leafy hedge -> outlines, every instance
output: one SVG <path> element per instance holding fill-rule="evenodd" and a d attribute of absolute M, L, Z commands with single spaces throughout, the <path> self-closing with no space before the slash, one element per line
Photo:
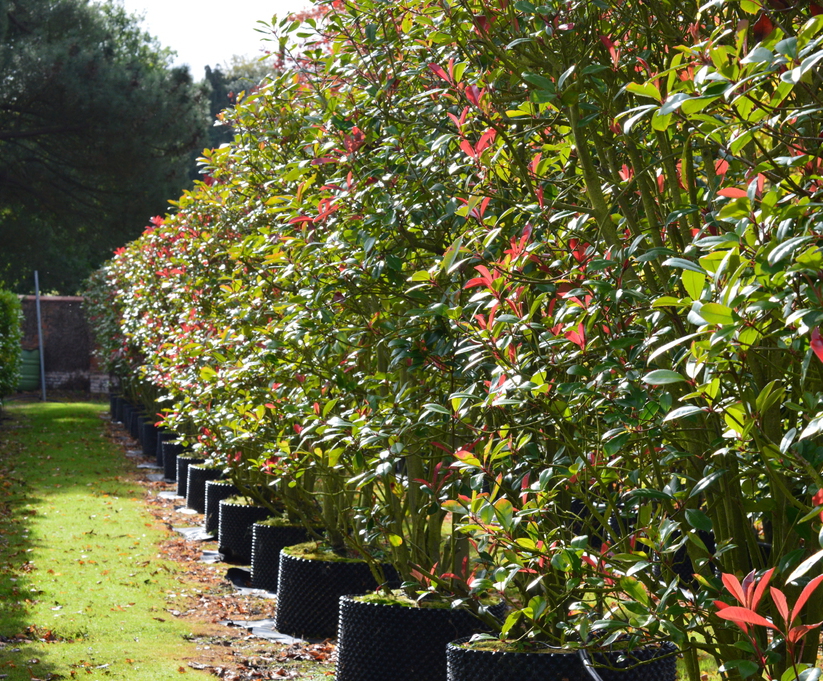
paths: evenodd
<path fill-rule="evenodd" d="M 22 335 L 21 320 L 22 315 L 20 299 L 17 295 L 10 292 L 0 290 L 0 400 L 15 391 L 19 382 L 19 378 L 21 355 L 21 339 Z"/>
<path fill-rule="evenodd" d="M 671 637 L 683 648 L 690 678 L 699 680 L 696 652 L 702 649 L 744 676 L 813 662 L 817 630 L 778 633 L 788 654 L 752 628 L 764 607 L 778 618 L 782 605 L 754 603 L 733 580 L 750 573 L 745 589 L 778 575 L 806 607 L 809 621 L 823 620 L 823 598 L 810 577 L 820 558 L 820 512 L 823 507 L 823 370 L 819 126 L 823 20 L 803 7 L 772 9 L 756 2 L 670 3 L 581 2 L 544 5 L 503 0 L 432 2 L 330 2 L 321 22 L 282 22 L 272 29 L 287 56 L 282 71 L 223 115 L 238 133 L 233 144 L 205 155 L 209 179 L 181 198 L 178 212 L 157 221 L 101 272 L 117 304 L 107 309 L 138 372 L 126 376 L 162 393 L 166 423 L 226 464 L 245 491 L 312 524 L 323 521 L 331 544 L 388 552 L 407 582 L 479 609 L 479 594 L 497 590 L 513 608 L 500 634 L 576 646 Z M 743 596 L 744 613 L 715 604 L 725 588 Z"/>

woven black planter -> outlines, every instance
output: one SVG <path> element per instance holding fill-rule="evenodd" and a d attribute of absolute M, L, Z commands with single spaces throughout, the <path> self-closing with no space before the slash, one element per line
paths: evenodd
<path fill-rule="evenodd" d="M 207 481 L 219 479 L 222 475 L 222 469 L 208 467 L 198 464 L 194 464 L 188 466 L 187 473 L 188 477 L 187 484 L 186 504 L 187 508 L 194 510 L 198 513 L 205 513 L 205 490 Z"/>
<path fill-rule="evenodd" d="M 677 675 L 676 664 L 677 647 L 670 641 L 659 646 L 650 646 L 636 649 L 626 653 L 615 651 L 593 654 L 592 658 L 596 671 L 603 681 L 675 681 Z"/>
<path fill-rule="evenodd" d="M 142 420 L 142 413 L 136 408 L 132 408 L 131 414 L 128 426 L 129 433 L 132 438 L 139 441 L 140 431 Z"/>
<path fill-rule="evenodd" d="M 374 591 L 378 586 L 366 562 L 353 562 L 310 560 L 281 551 L 280 557 L 275 618 L 275 629 L 282 633 L 313 638 L 333 638 L 337 635 L 339 602 L 341 596 Z M 396 573 L 388 564 L 384 568 L 390 581 L 397 581 Z"/>
<path fill-rule="evenodd" d="M 363 602 L 344 595 L 339 602 L 338 656 L 335 681 L 395 681 L 407 679 L 417 681 L 445 681 L 447 673 L 446 646 L 451 641 L 484 630 L 483 623 L 469 611 L 446 608 L 422 608 Z M 520 680 L 517 675 L 508 678 Z"/>
<path fill-rule="evenodd" d="M 131 416 L 132 407 L 125 397 L 122 396 L 117 406 L 117 411 L 115 419 L 125 427 L 128 428 L 128 426 Z"/>
<path fill-rule="evenodd" d="M 530 681 L 593 681 L 576 652 L 558 653 L 505 652 L 465 648 L 459 645 L 469 639 L 462 639 L 449 644 L 446 651 L 448 667 L 448 681 Z M 618 652 L 598 653 L 593 656 L 595 669 L 603 681 L 675 681 L 676 677 L 676 647 L 671 643 L 658 647 L 652 647 L 635 650 L 622 661 Z M 620 669 L 609 669 L 600 665 L 607 663 Z M 640 661 L 649 663 L 635 667 Z"/>
<path fill-rule="evenodd" d="M 576 652 L 562 653 L 527 653 L 480 650 L 465 648 L 459 645 L 468 639 L 464 638 L 448 644 L 446 651 L 448 681 L 510 681 L 515 678 L 519 681 L 592 681 Z"/>
<path fill-rule="evenodd" d="M 188 467 L 193 464 L 199 464 L 204 462 L 204 458 L 179 454 L 176 458 L 176 465 L 177 471 L 176 475 L 177 485 L 177 495 L 186 497 L 187 495 Z"/>
<path fill-rule="evenodd" d="M 147 416 L 142 425 L 142 429 L 141 444 L 144 457 L 156 458 L 157 430 L 152 420 L 152 418 Z"/>
<path fill-rule="evenodd" d="M 218 533 L 219 523 L 219 502 L 223 500 L 238 494 L 238 490 L 230 481 L 217 479 L 213 480 L 208 480 L 205 485 L 205 512 L 204 528 L 206 532 L 214 534 Z"/>
<path fill-rule="evenodd" d="M 218 551 L 227 558 L 239 563 L 250 564 L 252 548 L 252 527 L 254 523 L 265 519 L 270 516 L 269 510 L 264 507 L 229 503 L 228 499 L 219 501 Z"/>
<path fill-rule="evenodd" d="M 144 427 L 147 422 L 147 415 L 141 411 L 138 416 L 136 428 L 137 432 L 136 437 L 142 451 L 143 447 Z"/>
<path fill-rule="evenodd" d="M 278 580 L 280 553 L 282 548 L 307 541 L 308 537 L 305 529 L 301 526 L 279 526 L 254 523 L 252 530 L 252 553 L 251 562 L 252 584 L 254 588 L 276 591 Z"/>
<path fill-rule="evenodd" d="M 164 474 L 165 478 L 172 481 L 177 481 L 177 458 L 185 451 L 183 446 L 172 442 L 164 441 L 162 445 L 162 451 Z"/>
<path fill-rule="evenodd" d="M 670 558 L 671 562 L 671 569 L 678 577 L 681 582 L 685 585 L 694 585 L 697 583 L 694 577 L 695 570 L 689 555 L 685 544 L 677 549 Z M 706 547 L 710 554 L 714 554 L 716 549 L 716 545 L 713 532 L 710 531 L 698 530 L 697 534 Z M 660 576 L 661 572 L 660 566 L 656 564 L 654 567 L 654 573 L 656 577 Z"/>
<path fill-rule="evenodd" d="M 161 428 L 157 428 L 156 431 L 155 449 L 156 465 L 164 467 L 163 448 L 163 443 L 176 438 L 177 436 L 172 432 Z"/>
<path fill-rule="evenodd" d="M 120 396 L 114 393 L 110 393 L 110 407 L 109 412 L 111 420 L 115 422 L 118 410 L 118 401 L 120 400 Z"/>

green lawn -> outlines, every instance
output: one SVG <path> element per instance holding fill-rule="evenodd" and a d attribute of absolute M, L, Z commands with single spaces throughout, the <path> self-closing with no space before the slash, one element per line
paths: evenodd
<path fill-rule="evenodd" d="M 207 674 L 187 668 L 186 661 L 196 656 L 195 646 L 183 637 L 192 633 L 191 626 L 177 621 L 165 611 L 164 590 L 180 588 L 180 576 L 175 564 L 159 559 L 156 545 L 163 537 L 144 510 L 142 489 L 129 482 L 127 474 L 130 464 L 120 449 L 106 439 L 101 414 L 106 407 L 101 403 L 13 403 L 7 406 L 0 424 L 0 674 L 11 681 L 56 678 L 154 680 L 179 679 L 182 672 L 204 678 Z"/>

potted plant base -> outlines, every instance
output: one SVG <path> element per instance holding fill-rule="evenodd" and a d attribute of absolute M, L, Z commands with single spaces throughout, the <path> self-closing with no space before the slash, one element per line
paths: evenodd
<path fill-rule="evenodd" d="M 261 521 L 269 517 L 270 513 L 268 508 L 247 503 L 236 497 L 233 497 L 219 501 L 218 550 L 228 559 L 244 564 L 250 564 L 252 549 L 252 527 L 255 522 Z"/>
<path fill-rule="evenodd" d="M 164 443 L 176 438 L 178 436 L 170 431 L 157 428 L 156 433 L 156 443 L 155 448 L 156 464 L 159 466 L 164 467 L 164 462 L 163 447 Z M 164 474 L 165 476 L 165 469 Z"/>
<path fill-rule="evenodd" d="M 329 551 L 322 551 L 315 541 L 281 550 L 280 557 L 275 618 L 275 630 L 294 636 L 317 638 L 332 638 L 337 636 L 339 600 L 341 596 L 374 591 L 378 586 L 367 564 L 361 559 L 340 557 Z M 398 582 L 394 569 L 387 565 L 384 569 L 390 582 Z"/>
<path fill-rule="evenodd" d="M 131 434 L 131 438 L 139 443 L 142 429 L 142 424 L 144 420 L 144 414 L 137 409 L 133 409 L 132 411 L 130 420 L 128 425 L 130 436 Z"/>
<path fill-rule="evenodd" d="M 164 470 L 164 477 L 169 480 L 173 481 L 177 481 L 177 458 L 185 451 L 182 445 L 168 441 L 164 441 L 162 445 L 162 463 Z"/>
<path fill-rule="evenodd" d="M 677 675 L 676 664 L 676 654 L 678 649 L 671 641 L 658 645 L 652 645 L 636 648 L 630 651 L 622 651 L 615 649 L 602 652 L 597 652 L 592 655 L 595 670 L 604 681 L 675 681 Z"/>
<path fill-rule="evenodd" d="M 276 524 L 269 520 L 261 522 L 256 522 L 252 528 L 252 552 L 251 561 L 252 587 L 276 592 L 278 581 L 280 554 L 282 548 L 305 542 L 308 537 L 304 527 L 282 523 Z"/>
<path fill-rule="evenodd" d="M 176 465 L 177 471 L 176 475 L 177 485 L 177 496 L 187 497 L 188 468 L 190 465 L 203 463 L 205 460 L 202 458 L 194 456 L 186 456 L 181 454 L 176 457 Z"/>
<path fill-rule="evenodd" d="M 547 648 L 543 651 L 530 651 L 524 652 L 494 649 L 483 645 L 468 646 L 468 638 L 454 641 L 447 646 L 448 681 L 537 681 L 594 681 L 577 652 Z M 594 670 L 603 681 L 676 681 L 676 647 L 670 643 L 639 648 L 623 654 L 617 650 L 593 654 Z"/>
<path fill-rule="evenodd" d="M 132 407 L 125 396 L 122 396 L 117 403 L 117 411 L 115 415 L 115 421 L 121 424 L 125 428 L 127 428 L 131 418 Z"/>
<path fill-rule="evenodd" d="M 419 607 L 408 598 L 408 603 L 391 603 L 374 594 L 364 597 L 342 596 L 339 605 L 338 658 L 336 666 L 336 681 L 395 681 L 401 679 L 413 679 L 417 681 L 444 681 L 447 673 L 446 645 L 457 637 L 466 637 L 485 629 L 483 623 L 468 610 L 446 607 Z M 516 675 L 507 678 L 521 680 Z M 505 607 L 501 604 L 501 614 Z"/>
<path fill-rule="evenodd" d="M 157 442 L 157 429 L 149 416 L 145 416 L 141 428 L 140 439 L 143 455 L 148 458 L 157 458 L 156 446 Z"/>
<path fill-rule="evenodd" d="M 205 512 L 204 527 L 205 531 L 212 534 L 217 534 L 219 527 L 219 502 L 230 497 L 237 495 L 239 492 L 235 486 L 230 481 L 226 480 L 214 479 L 216 480 L 208 480 L 205 485 Z"/>
<path fill-rule="evenodd" d="M 120 395 L 114 392 L 110 392 L 109 398 L 110 400 L 110 411 L 109 409 L 110 418 L 113 422 L 117 420 L 118 411 L 119 407 L 119 403 L 122 398 Z"/>
<path fill-rule="evenodd" d="M 207 481 L 217 479 L 222 476 L 222 469 L 213 467 L 208 467 L 203 464 L 194 464 L 188 466 L 187 473 L 188 477 L 187 484 L 186 507 L 200 513 L 205 513 L 205 491 Z"/>

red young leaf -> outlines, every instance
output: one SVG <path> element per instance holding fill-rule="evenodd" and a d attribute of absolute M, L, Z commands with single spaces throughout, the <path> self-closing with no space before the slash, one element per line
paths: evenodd
<path fill-rule="evenodd" d="M 726 573 L 722 573 L 722 579 L 723 583 L 729 592 L 742 604 L 746 604 L 746 599 L 741 585 L 736 576 Z"/>
<path fill-rule="evenodd" d="M 779 629 L 767 619 L 747 608 L 732 606 L 720 610 L 716 613 L 718 617 L 732 621 L 736 623 L 740 623 L 764 626 L 775 630 Z"/>
<path fill-rule="evenodd" d="M 433 63 L 429 63 L 428 67 L 432 72 L 444 80 L 444 81 L 449 82 L 449 78 L 447 74 L 442 67 Z"/>
<path fill-rule="evenodd" d="M 744 578 L 741 583 L 741 585 L 745 598 L 744 606 L 756 610 L 756 609 L 751 602 L 751 597 L 753 593 L 752 585 L 756 582 L 756 571 L 752 569 Z"/>
<path fill-rule="evenodd" d="M 750 608 L 756 611 L 763 594 L 774 572 L 774 567 L 765 572 L 758 582 L 751 600 L 748 604 Z"/>
<path fill-rule="evenodd" d="M 788 643 L 795 643 L 801 639 L 808 632 L 821 626 L 822 622 L 814 624 L 797 626 L 791 629 L 788 634 L 787 639 Z"/>
<path fill-rule="evenodd" d="M 724 602 L 715 600 L 713 602 L 715 606 L 719 610 L 723 610 L 732 607 L 734 607 Z M 748 626 L 742 623 L 738 622 L 738 626 L 745 632 L 748 633 Z"/>
<path fill-rule="evenodd" d="M 722 189 L 718 191 L 718 195 L 730 198 L 743 198 L 747 196 L 747 192 L 741 189 L 732 187 L 728 187 Z"/>
<path fill-rule="evenodd" d="M 465 94 L 468 100 L 473 104 L 479 108 L 481 99 L 485 93 L 485 89 L 480 88 L 474 85 L 469 85 L 465 90 Z"/>
<path fill-rule="evenodd" d="M 774 29 L 774 24 L 768 16 L 767 14 L 763 13 L 758 19 L 752 27 L 753 34 L 756 40 L 760 41 L 767 37 Z"/>
<path fill-rule="evenodd" d="M 585 335 L 585 331 L 582 323 L 580 323 L 576 330 L 570 330 L 565 333 L 566 339 L 579 346 L 581 350 L 585 349 L 586 340 Z"/>
<path fill-rule="evenodd" d="M 789 623 L 789 610 L 785 594 L 781 591 L 773 587 L 770 587 L 771 596 L 780 614 L 787 623 Z"/>
<path fill-rule="evenodd" d="M 792 611 L 790 624 L 792 624 L 797 617 L 800 611 L 815 590 L 823 580 L 823 573 L 810 581 L 804 588 L 797 600 Z"/>
<path fill-rule="evenodd" d="M 810 342 L 811 348 L 819 360 L 823 362 L 823 337 L 820 332 L 819 327 L 815 327 L 811 334 L 811 338 Z"/>
<path fill-rule="evenodd" d="M 493 142 L 496 136 L 496 130 L 490 128 L 483 134 L 477 143 L 476 148 L 476 152 L 479 154 Z"/>
<path fill-rule="evenodd" d="M 460 147 L 463 152 L 467 155 L 472 158 L 476 158 L 477 155 L 474 148 L 472 147 L 471 143 L 464 139 L 460 143 Z"/>

